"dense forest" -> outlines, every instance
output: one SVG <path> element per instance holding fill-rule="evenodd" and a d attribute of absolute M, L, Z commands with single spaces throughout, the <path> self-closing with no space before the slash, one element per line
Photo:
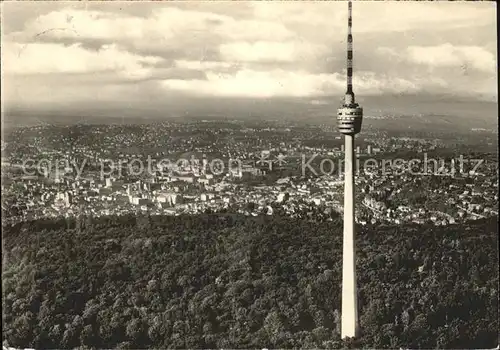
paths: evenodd
<path fill-rule="evenodd" d="M 3 228 L 3 345 L 37 348 L 340 348 L 495 348 L 498 343 L 498 230 L 496 218 L 480 220 L 466 225 L 441 227 L 409 225 L 401 226 L 360 227 L 357 239 L 360 322 L 363 333 L 358 340 L 340 341 L 342 226 L 340 218 L 324 223 L 273 216 L 244 217 L 230 214 L 206 214 L 198 216 L 134 216 L 48 220 L 40 220 Z"/>

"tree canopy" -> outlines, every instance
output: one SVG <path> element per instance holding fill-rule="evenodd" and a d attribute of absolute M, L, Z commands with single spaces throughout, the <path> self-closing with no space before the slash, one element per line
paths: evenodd
<path fill-rule="evenodd" d="M 132 216 L 31 221 L 4 228 L 3 300 L 4 324 L 3 341 L 10 346 L 38 348 L 72 348 L 80 346 L 99 348 L 371 348 L 492 348 L 498 344 L 498 231 L 496 219 L 485 219 L 461 226 L 438 227 L 422 225 L 359 227 L 357 238 L 357 260 L 361 337 L 355 340 L 340 341 L 342 248 L 342 226 L 339 217 L 332 221 L 316 222 L 276 216 L 245 217 L 232 214 L 206 214 L 197 216 Z"/>

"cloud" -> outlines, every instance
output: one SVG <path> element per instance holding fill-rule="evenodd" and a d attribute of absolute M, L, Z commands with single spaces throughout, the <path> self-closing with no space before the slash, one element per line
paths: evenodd
<path fill-rule="evenodd" d="M 265 98 L 290 96 L 297 97 L 302 97 L 344 94 L 345 90 L 345 73 L 321 74 L 312 74 L 306 71 L 289 71 L 278 69 L 270 71 L 259 71 L 243 69 L 233 74 L 219 74 L 212 71 L 206 73 L 207 80 L 196 79 L 190 80 L 168 79 L 161 82 L 162 86 L 166 89 L 208 96 Z M 377 95 L 387 93 L 413 93 L 445 86 L 446 82 L 438 78 L 432 80 L 415 78 L 411 79 L 396 78 L 371 72 L 358 72 L 354 78 L 354 84 L 356 88 L 356 92 L 365 95 Z"/>
<path fill-rule="evenodd" d="M 202 61 L 182 60 L 176 60 L 175 63 L 176 67 L 191 70 L 206 70 L 221 69 L 225 69 L 235 67 L 235 64 L 230 62 L 210 61 Z"/>
<path fill-rule="evenodd" d="M 357 6 L 358 10 L 354 10 L 353 16 L 359 16 L 355 23 L 356 27 L 359 32 L 382 32 L 386 31 L 391 32 L 401 32 L 413 30 L 439 32 L 450 28 L 457 29 L 477 25 L 479 20 L 483 24 L 495 24 L 494 5 L 485 3 L 480 5 L 462 2 L 457 4 L 447 3 L 432 4 L 419 2 L 404 1 L 406 2 L 394 2 L 389 6 L 382 2 L 368 2 L 362 6 Z"/>
<path fill-rule="evenodd" d="M 463 2 L 459 3 L 437 3 L 406 1 L 393 2 L 367 1 L 355 3 L 353 7 L 353 15 L 354 33 L 387 32 L 402 32 L 416 29 L 420 31 L 440 31 L 452 28 L 457 28 L 489 24 L 495 24 L 495 4 L 486 1 L 480 4 Z M 299 2 L 253 2 L 256 15 L 260 18 L 294 26 L 301 25 L 307 22 L 315 26 L 309 26 L 309 34 L 320 36 L 339 30 L 345 31 L 347 12 L 347 4 L 343 2 L 329 1 L 331 2 L 311 2 L 305 6 Z"/>
<path fill-rule="evenodd" d="M 309 43 L 297 41 L 279 42 L 261 41 L 251 43 L 247 42 L 235 42 L 221 45 L 220 48 L 221 57 L 229 61 L 248 62 L 259 62 L 263 61 L 272 62 L 296 62 L 301 60 L 305 60 L 311 57 L 317 57 L 326 53 L 325 46 L 316 45 Z"/>
<path fill-rule="evenodd" d="M 186 10 L 172 6 L 165 7 L 161 5 L 153 9 L 149 17 L 143 17 L 104 11 L 75 9 L 67 8 L 51 12 L 40 16 L 26 24 L 24 30 L 15 34 L 19 40 L 43 34 L 44 38 L 62 39 L 88 40 L 88 39 L 131 43 L 138 46 L 164 45 L 168 47 L 176 47 L 185 43 L 186 38 L 190 42 L 195 41 L 201 43 L 207 39 L 207 33 L 213 40 L 255 40 L 272 38 L 280 40 L 294 35 L 285 26 L 274 22 L 258 20 L 239 20 L 226 15 L 202 11 Z"/>
<path fill-rule="evenodd" d="M 469 67 L 487 73 L 494 73 L 496 68 L 496 62 L 495 55 L 484 48 L 476 46 L 455 46 L 448 43 L 437 46 L 412 46 L 407 48 L 407 59 L 414 63 L 427 65 L 433 67 Z"/>
<path fill-rule="evenodd" d="M 398 61 L 403 61 L 407 63 L 427 66 L 430 68 L 453 68 L 472 69 L 480 72 L 494 74 L 496 70 L 496 54 L 483 47 L 475 46 L 466 46 L 460 45 L 456 46 L 449 43 L 432 46 L 408 46 L 405 50 L 399 51 L 389 47 L 381 47 L 376 50 L 377 54 L 384 57 Z"/>
<path fill-rule="evenodd" d="M 131 40 L 161 37 L 167 39 L 174 37 L 177 30 L 181 31 L 187 28 L 191 31 L 200 31 L 205 29 L 207 21 L 216 21 L 225 16 L 190 11 L 186 19 L 182 16 L 187 12 L 174 8 L 159 9 L 150 17 L 146 18 L 94 10 L 90 11 L 66 8 L 42 15 L 26 24 L 24 32 L 29 35 L 34 35 L 45 32 L 49 28 L 58 28 L 67 30 L 48 31 L 45 35 L 55 38 L 80 38 L 114 40 Z"/>
<path fill-rule="evenodd" d="M 233 74 L 221 74 L 211 71 L 206 73 L 207 80 L 166 80 L 162 82 L 163 87 L 169 90 L 174 90 L 202 95 L 232 97 L 265 97 L 288 96 L 299 97 L 320 94 L 324 84 L 328 84 L 332 77 L 325 74 L 315 75 L 301 71 L 297 72 L 293 72 L 281 70 L 265 71 L 256 71 L 247 69 L 243 69 Z"/>
<path fill-rule="evenodd" d="M 232 18 L 225 21 L 215 28 L 217 34 L 228 39 L 237 40 L 261 40 L 265 39 L 270 40 L 280 40 L 289 38 L 295 35 L 283 24 L 265 20 L 239 20 Z"/>
<path fill-rule="evenodd" d="M 33 74 L 75 74 L 105 72 L 115 72 L 125 77 L 141 77 L 153 73 L 152 66 L 162 61 L 160 57 L 136 55 L 120 49 L 115 45 L 106 45 L 97 51 L 92 51 L 82 48 L 80 44 L 74 44 L 66 47 L 60 44 L 42 43 L 30 43 L 26 44 L 12 43 L 4 43 L 2 50 L 2 58 L 4 62 L 4 72 L 8 74 L 28 75 Z"/>
<path fill-rule="evenodd" d="M 3 18 L 11 22 L 3 33 L 2 70 L 17 85 L 9 94 L 7 100 L 29 101 L 28 97 L 32 92 L 38 100 L 91 100 L 97 88 L 102 100 L 130 99 L 126 92 L 135 84 L 147 87 L 147 93 L 139 88 L 133 97 L 148 103 L 151 93 L 157 98 L 181 92 L 186 95 L 252 97 L 340 95 L 345 91 L 345 60 L 346 4 L 342 2 L 313 2 L 306 5 L 296 2 L 256 2 L 241 4 L 210 2 L 153 2 L 134 7 L 133 3 L 67 3 L 32 6 L 7 4 L 11 15 Z M 355 2 L 354 9 L 355 92 L 359 95 L 431 92 L 473 96 L 478 93 L 496 95 L 496 40 L 494 4 L 448 2 Z M 14 25 L 10 18 L 24 19 Z M 50 95 L 50 89 L 58 92 Z"/>

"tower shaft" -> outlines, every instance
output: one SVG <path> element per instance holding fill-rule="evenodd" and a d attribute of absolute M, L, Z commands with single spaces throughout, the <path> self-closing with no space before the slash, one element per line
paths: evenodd
<path fill-rule="evenodd" d="M 342 301 L 341 324 L 341 337 L 344 338 L 358 336 L 358 320 L 357 297 L 356 272 L 355 263 L 356 265 L 355 242 L 355 221 L 354 217 L 355 209 L 355 189 L 354 184 L 355 164 L 354 141 L 354 135 L 345 135 L 345 160 L 344 183 L 344 216 L 343 239 L 343 260 L 342 283 Z"/>

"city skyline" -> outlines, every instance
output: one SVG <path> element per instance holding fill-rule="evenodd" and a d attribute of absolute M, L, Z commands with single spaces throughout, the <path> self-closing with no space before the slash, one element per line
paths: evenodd
<path fill-rule="evenodd" d="M 3 65 L 5 109 L 42 110 L 50 105 L 62 110 L 74 108 L 85 111 L 91 101 L 93 109 L 117 108 L 125 103 L 131 109 L 160 107 L 178 109 L 206 101 L 264 98 L 279 111 L 285 103 L 282 98 L 316 106 L 330 103 L 343 93 L 345 70 L 344 64 L 345 30 L 342 24 L 346 14 L 344 2 L 311 3 L 307 8 L 296 4 L 256 3 L 236 4 L 226 3 L 172 3 L 140 4 L 50 4 L 3 4 Z M 423 96 L 432 95 L 460 99 L 496 101 L 496 32 L 495 4 L 490 2 L 426 2 L 368 3 L 360 2 L 353 13 L 359 19 L 353 35 L 363 32 L 356 55 L 357 74 L 354 81 L 360 94 L 367 97 L 401 95 L 418 104 Z"/>

